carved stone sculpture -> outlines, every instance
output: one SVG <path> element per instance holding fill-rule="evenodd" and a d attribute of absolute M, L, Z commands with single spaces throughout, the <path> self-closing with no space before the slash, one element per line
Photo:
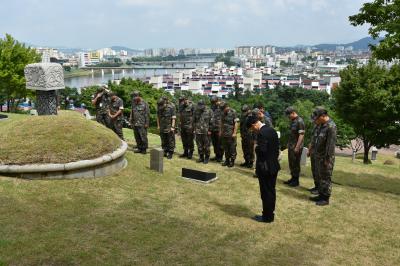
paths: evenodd
<path fill-rule="evenodd" d="M 64 80 L 63 69 L 61 65 L 56 63 L 37 63 L 35 64 L 30 64 L 25 67 L 25 73 L 26 83 L 27 89 L 36 90 L 37 92 L 37 99 L 36 106 L 38 115 L 57 115 L 57 95 L 56 90 L 63 89 L 65 88 L 64 84 Z"/>

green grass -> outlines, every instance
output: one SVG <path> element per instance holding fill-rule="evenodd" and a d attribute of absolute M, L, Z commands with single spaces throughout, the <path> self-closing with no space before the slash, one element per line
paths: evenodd
<path fill-rule="evenodd" d="M 318 207 L 308 200 L 309 193 L 305 189 L 312 186 L 309 166 L 304 168 L 300 188 L 291 189 L 281 183 L 289 178 L 286 156 L 283 156 L 282 167 L 277 185 L 277 202 L 276 219 L 273 224 L 259 224 L 249 218 L 260 213 L 261 204 L 257 179 L 252 178 L 252 171 L 237 167 L 229 169 L 213 163 L 206 166 L 182 159 L 165 160 L 164 175 L 149 170 L 149 155 L 136 155 L 130 151 L 127 155 L 129 166 L 116 175 L 104 178 L 84 180 L 30 181 L 0 177 L 0 264 L 11 265 L 336 265 L 400 265 L 400 191 L 399 160 L 394 165 L 384 166 L 383 162 L 390 157 L 381 156 L 371 165 L 364 165 L 359 161 L 351 164 L 351 158 L 338 157 L 334 175 L 333 193 L 330 207 Z M 179 177 L 182 166 L 217 172 L 219 178 L 215 183 L 204 185 L 187 181 Z M 159 137 L 151 134 L 150 141 L 152 147 L 160 145 Z M 125 131 L 125 137 L 132 139 L 132 131 Z M 237 164 L 242 161 L 239 153 Z M 181 142 L 177 146 L 181 151 Z"/>
<path fill-rule="evenodd" d="M 11 114 L 8 120 L 0 121 L 0 164 L 20 164 L 43 163 L 64 163 L 96 158 L 108 153 L 112 152 L 121 145 L 120 141 L 112 131 L 104 127 L 93 121 L 88 121 L 78 113 L 73 111 L 65 111 L 56 116 L 32 116 Z"/>

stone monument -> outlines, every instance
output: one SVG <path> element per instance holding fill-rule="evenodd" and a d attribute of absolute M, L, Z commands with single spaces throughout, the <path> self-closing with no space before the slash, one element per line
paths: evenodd
<path fill-rule="evenodd" d="M 37 63 L 33 64 L 26 65 L 24 72 L 25 72 L 26 84 L 27 89 L 36 90 L 36 95 L 37 99 L 36 103 L 36 107 L 38 115 L 57 115 L 57 90 L 65 88 L 64 81 L 63 69 L 61 65 L 56 63 Z"/>
<path fill-rule="evenodd" d="M 150 169 L 158 172 L 163 173 L 163 159 L 164 151 L 160 148 L 155 148 L 150 151 Z"/>

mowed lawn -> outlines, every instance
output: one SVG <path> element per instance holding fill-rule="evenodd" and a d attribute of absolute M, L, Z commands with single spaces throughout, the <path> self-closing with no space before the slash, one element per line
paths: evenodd
<path fill-rule="evenodd" d="M 173 160 L 165 160 L 164 175 L 149 170 L 149 155 L 136 155 L 130 150 L 126 155 L 129 166 L 116 175 L 104 178 L 80 180 L 32 181 L 0 177 L 0 265 L 263 265 L 400 265 L 400 161 L 390 156 L 385 157 L 379 156 L 374 164 L 365 166 L 359 161 L 352 163 L 350 158 L 338 157 L 334 175 L 333 195 L 329 207 L 318 207 L 308 200 L 309 194 L 306 189 L 312 186 L 309 165 L 303 168 L 301 187 L 294 189 L 285 186 L 282 182 L 289 178 L 287 160 L 284 152 L 277 188 L 277 203 L 276 218 L 274 224 L 261 224 L 249 219 L 262 210 L 257 179 L 252 177 L 252 171 L 237 166 L 231 169 L 225 168 L 215 163 L 204 165 L 175 156 Z M 219 178 L 216 182 L 206 185 L 180 179 L 181 167 L 215 171 Z M 158 136 L 150 135 L 151 147 L 159 146 L 160 141 Z M 130 144 L 134 144 L 131 131 L 125 131 Z M 237 165 L 243 161 L 239 145 Z M 394 165 L 383 165 L 384 160 L 393 160 Z M 177 141 L 178 152 L 181 152 L 181 142 Z"/>

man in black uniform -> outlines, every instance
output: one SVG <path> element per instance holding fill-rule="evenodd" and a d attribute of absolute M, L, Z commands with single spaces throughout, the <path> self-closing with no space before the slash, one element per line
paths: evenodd
<path fill-rule="evenodd" d="M 121 140 L 124 140 L 123 131 L 123 109 L 124 111 L 123 103 L 122 99 L 115 95 L 115 93 L 111 92 L 109 93 L 111 100 L 110 107 L 108 113 L 110 120 L 111 129 L 119 136 Z"/>
<path fill-rule="evenodd" d="M 150 112 L 148 104 L 140 97 L 139 91 L 134 91 L 132 94 L 133 99 L 132 104 L 132 108 L 130 117 L 130 121 L 132 125 L 134 133 L 135 140 L 137 145 L 137 149 L 133 153 L 139 153 L 146 154 L 148 146 L 147 130 L 149 126 L 150 116 Z"/>
<path fill-rule="evenodd" d="M 180 133 L 183 146 L 184 150 L 184 153 L 178 157 L 184 158 L 186 157 L 191 160 L 193 154 L 194 148 L 194 136 L 193 127 L 194 111 L 194 107 L 192 103 L 188 100 L 186 96 L 181 96 L 179 106 Z"/>
<path fill-rule="evenodd" d="M 222 162 L 224 151 L 222 145 L 222 143 L 220 133 L 220 127 L 222 114 L 223 112 L 220 107 L 220 103 L 221 103 L 218 97 L 216 96 L 212 96 L 211 101 L 211 109 L 213 113 L 214 120 L 213 125 L 211 129 L 211 139 L 215 155 L 216 156 L 210 159 L 213 161 Z"/>
<path fill-rule="evenodd" d="M 303 119 L 297 114 L 296 110 L 292 107 L 288 107 L 285 111 L 285 113 L 288 117 L 290 121 L 289 131 L 288 146 L 288 155 L 289 165 L 291 174 L 291 178 L 290 180 L 283 182 L 291 187 L 295 187 L 299 186 L 300 167 L 300 163 L 304 140 L 305 129 L 305 125 Z"/>
<path fill-rule="evenodd" d="M 249 116 L 246 123 L 249 129 L 250 127 L 257 135 L 257 145 L 255 150 L 257 155 L 256 166 L 256 173 L 259 181 L 261 198 L 262 199 L 263 211 L 261 216 L 257 215 L 254 218 L 255 221 L 270 223 L 274 221 L 274 215 L 276 199 L 276 182 L 278 173 L 280 169 L 280 165 L 278 160 L 279 154 L 279 141 L 277 133 L 272 127 L 267 126 L 260 121 L 258 117 L 254 116 Z"/>

